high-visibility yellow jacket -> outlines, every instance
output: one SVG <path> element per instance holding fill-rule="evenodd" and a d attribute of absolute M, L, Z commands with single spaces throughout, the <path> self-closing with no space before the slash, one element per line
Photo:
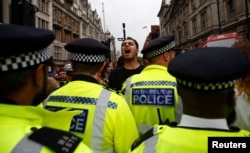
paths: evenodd
<path fill-rule="evenodd" d="M 156 65 L 149 65 L 139 74 L 134 75 L 126 80 L 123 86 L 122 91 L 125 96 L 126 100 L 128 103 L 135 118 L 138 129 L 140 134 L 142 134 L 146 131 L 152 128 L 155 124 L 159 124 L 167 120 L 170 122 L 177 122 L 181 119 L 177 120 L 177 116 L 178 96 L 176 88 L 176 82 L 175 78 L 168 73 L 166 66 Z M 181 113 L 178 115 L 181 116 Z"/>
<path fill-rule="evenodd" d="M 160 125 L 162 126 L 156 126 L 152 129 L 148 131 L 147 132 L 147 136 L 144 136 L 144 138 L 138 139 L 133 145 L 130 151 L 128 152 L 137 153 L 191 153 L 207 153 L 208 151 L 208 137 L 249 137 L 250 135 L 250 131 L 236 129 L 226 130 L 205 129 L 199 128 L 176 127 L 172 127 L 164 125 Z"/>
<path fill-rule="evenodd" d="M 45 104 L 45 108 L 55 111 L 66 108 L 81 110 L 82 114 L 79 116 L 75 116 L 72 121 L 70 131 L 83 138 L 84 143 L 88 145 L 94 152 L 100 152 L 111 153 L 115 152 L 120 153 L 127 152 L 131 146 L 134 140 L 139 136 L 133 116 L 126 102 L 123 97 L 117 94 L 106 89 L 93 79 L 87 76 L 78 76 L 77 78 L 73 78 L 71 82 L 53 92 L 47 100 Z"/>
<path fill-rule="evenodd" d="M 37 153 L 45 153 L 58 152 L 51 148 L 50 149 L 50 145 L 55 146 L 58 144 L 58 139 L 65 143 L 60 144 L 59 149 L 64 150 L 69 150 L 74 143 L 68 141 L 71 140 L 75 141 L 76 136 L 69 132 L 63 132 L 61 131 L 69 128 L 70 124 L 64 121 L 71 120 L 73 115 L 79 114 L 79 111 L 70 113 L 68 111 L 54 112 L 49 111 L 39 107 L 29 106 L 25 106 L 6 104 L 1 104 L 2 101 L 0 101 L 0 153 L 24 153 L 28 152 Z M 82 141 L 76 144 L 77 148 L 72 152 L 79 153 L 85 152 L 89 153 L 93 153 Z M 47 132 L 43 132 L 42 137 L 38 136 L 38 140 L 29 138 L 39 131 L 47 127 L 51 127 L 46 129 L 46 131 L 52 131 L 52 133 L 57 133 L 56 137 Z M 37 142 L 43 140 L 48 140 L 44 145 Z M 67 140 L 65 140 L 65 136 L 69 136 Z M 44 136 L 48 134 L 51 136 Z M 63 120 L 60 119 L 63 118 Z"/>

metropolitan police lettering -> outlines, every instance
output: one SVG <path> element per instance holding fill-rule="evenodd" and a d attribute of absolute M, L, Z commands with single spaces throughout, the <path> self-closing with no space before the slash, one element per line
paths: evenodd
<path fill-rule="evenodd" d="M 174 104 L 174 89 L 168 88 L 156 88 L 154 89 L 150 88 L 146 89 L 148 88 L 144 88 L 142 89 L 132 89 L 132 104 L 135 105 L 144 105 L 161 106 L 173 106 Z"/>
<path fill-rule="evenodd" d="M 81 110 L 82 112 L 81 114 L 74 116 L 71 122 L 70 129 L 71 132 L 77 132 L 84 133 L 85 131 L 87 120 L 88 114 L 88 110 L 86 109 L 71 108 L 69 111 L 77 110 Z M 57 111 L 61 110 L 66 109 L 66 107 L 62 107 L 50 106 L 46 106 L 45 108 L 52 111 Z"/>
<path fill-rule="evenodd" d="M 88 110 L 86 109 L 70 109 L 73 110 L 81 110 L 82 112 L 82 113 L 76 116 L 74 116 L 73 121 L 72 119 L 71 124 L 70 131 L 75 132 L 77 132 L 84 133 L 86 125 L 88 113 Z"/>

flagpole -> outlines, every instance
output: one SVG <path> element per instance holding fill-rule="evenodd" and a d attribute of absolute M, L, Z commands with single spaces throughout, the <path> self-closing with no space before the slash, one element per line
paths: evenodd
<path fill-rule="evenodd" d="M 106 31 L 105 18 L 104 7 L 104 3 L 102 1 L 102 5 L 103 19 L 104 29 L 104 33 L 106 33 Z"/>

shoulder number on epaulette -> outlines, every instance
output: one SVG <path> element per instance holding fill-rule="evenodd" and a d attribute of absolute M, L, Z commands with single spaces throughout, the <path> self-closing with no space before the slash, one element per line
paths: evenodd
<path fill-rule="evenodd" d="M 80 137 L 78 137 L 71 133 L 64 131 L 51 128 L 47 127 L 43 127 L 35 131 L 28 137 L 29 139 L 37 142 L 59 153 L 73 153 L 76 148 L 82 140 Z"/>

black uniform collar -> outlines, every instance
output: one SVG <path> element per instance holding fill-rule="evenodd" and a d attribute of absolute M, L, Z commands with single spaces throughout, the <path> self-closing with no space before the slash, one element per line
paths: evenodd
<path fill-rule="evenodd" d="M 6 104 L 19 105 L 18 103 L 12 100 L 2 97 L 0 97 L 0 103 L 2 104 Z"/>
<path fill-rule="evenodd" d="M 93 83 L 100 84 L 96 79 L 90 76 L 86 75 L 76 75 L 74 76 L 73 76 L 71 81 L 85 81 Z"/>

